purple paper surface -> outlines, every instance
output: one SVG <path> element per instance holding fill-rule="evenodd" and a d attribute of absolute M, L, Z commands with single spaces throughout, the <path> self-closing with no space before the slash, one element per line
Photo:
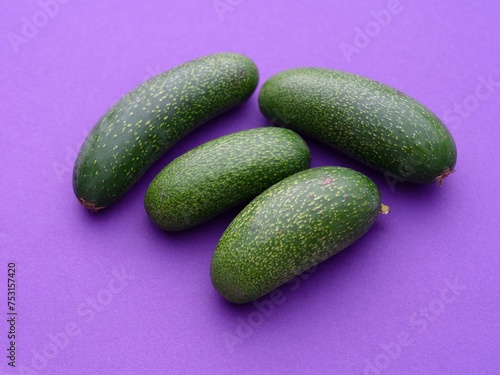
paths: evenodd
<path fill-rule="evenodd" d="M 500 82 L 500 3 L 492 1 L 315 1 L 305 2 L 246 0 L 87 2 L 73 0 L 3 1 L 0 6 L 0 349 L 0 374 L 493 374 L 500 374 L 499 152 Z M 342 165 L 364 172 L 380 186 L 384 203 L 392 207 L 359 242 L 281 289 L 279 298 L 264 297 L 255 304 L 236 306 L 225 302 L 210 284 L 209 265 L 217 241 L 238 210 L 182 233 L 162 233 L 149 221 L 142 203 L 149 182 L 171 160 L 197 145 L 226 134 L 267 124 L 257 107 L 257 91 L 247 103 L 195 131 L 168 152 L 118 204 L 94 216 L 78 205 L 72 190 L 72 166 L 80 145 L 96 121 L 119 97 L 149 77 L 191 59 L 224 50 L 246 54 L 258 64 L 262 83 L 275 73 L 292 67 L 314 66 L 339 69 L 373 78 L 402 90 L 428 106 L 449 126 L 458 148 L 457 172 L 445 180 L 443 187 L 400 184 L 310 139 L 313 166 Z M 16 264 L 15 368 L 9 366 L 7 271 L 9 261 Z"/>

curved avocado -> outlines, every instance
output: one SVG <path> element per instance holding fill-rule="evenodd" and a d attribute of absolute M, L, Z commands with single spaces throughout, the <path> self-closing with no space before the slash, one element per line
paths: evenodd
<path fill-rule="evenodd" d="M 442 182 L 444 178 L 454 171 L 456 160 L 456 148 L 453 138 L 443 123 L 427 108 L 412 98 L 393 88 L 363 77 L 339 71 L 316 68 L 300 68 L 282 72 L 270 78 L 263 86 L 259 95 L 259 103 L 262 113 L 274 124 L 286 127 L 320 141 L 378 170 L 398 179 L 418 183 Z"/>
<path fill-rule="evenodd" d="M 211 277 L 213 285 L 224 298 L 233 303 L 246 303 L 257 299 L 301 273 L 323 261 L 355 242 L 373 225 L 378 214 L 388 212 L 388 206 L 381 205 L 379 189 L 372 180 L 356 171 L 340 167 L 318 167 L 297 173 L 270 187 L 245 207 L 224 232 L 216 248 L 211 265 Z"/>
<path fill-rule="evenodd" d="M 245 101 L 251 96 L 258 82 L 258 72 L 254 63 L 245 56 L 231 53 L 221 53 L 208 56 L 186 63 L 150 79 L 127 94 L 108 110 L 95 126 L 85 140 L 75 163 L 73 177 L 73 187 L 78 200 L 87 208 L 94 212 L 109 206 L 119 199 L 149 168 L 159 157 L 179 140 L 198 126 Z"/>
<path fill-rule="evenodd" d="M 149 216 L 157 226 L 164 230 L 175 231 L 186 229 L 206 221 L 234 207 L 247 203 L 270 186 L 291 175 L 309 167 L 310 155 L 308 147 L 299 135 L 288 129 L 266 127 L 247 130 L 227 135 L 208 142 L 187 152 L 173 161 L 158 174 L 149 186 L 145 198 L 145 207 Z"/>

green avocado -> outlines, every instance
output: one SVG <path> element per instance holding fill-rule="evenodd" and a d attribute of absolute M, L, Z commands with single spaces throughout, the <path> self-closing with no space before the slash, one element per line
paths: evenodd
<path fill-rule="evenodd" d="M 375 221 L 379 213 L 388 213 L 388 207 L 381 203 L 379 190 L 372 180 L 358 172 L 347 168 L 337 167 L 319 167 L 299 172 L 275 184 L 249 203 L 232 222 L 223 234 L 213 255 L 211 266 L 211 279 L 216 290 L 227 300 L 234 303 L 246 303 L 257 299 L 301 273 L 323 261 L 352 244 L 368 231 Z"/>
<path fill-rule="evenodd" d="M 308 168 L 310 163 L 310 155 L 308 147 L 301 137 L 289 129 L 262 127 L 243 131 L 227 135 L 208 142 L 187 152 L 173 161 L 158 174 L 149 186 L 145 198 L 145 208 L 152 221 L 163 230 L 174 231 L 184 230 L 202 223 L 230 209 L 247 203 L 270 186 L 295 173 Z"/>
<path fill-rule="evenodd" d="M 338 71 L 316 68 L 299 68 L 282 72 L 270 78 L 263 86 L 259 95 L 259 103 L 261 111 L 274 125 L 286 127 L 324 143 L 390 176 L 401 180 L 419 183 L 442 182 L 444 178 L 454 171 L 457 153 L 455 143 L 450 133 L 442 122 L 427 108 L 412 98 L 397 90 L 375 81 L 360 76 Z"/>
<path fill-rule="evenodd" d="M 186 63 L 150 79 L 127 94 L 108 110 L 95 126 L 85 140 L 75 163 L 73 175 L 73 185 L 75 194 L 82 205 L 94 212 L 111 205 L 130 189 L 151 166 L 158 159 L 174 144 L 198 126 L 247 100 L 255 90 L 258 82 L 258 72 L 254 63 L 245 56 L 232 53 L 221 53 L 208 56 Z"/>

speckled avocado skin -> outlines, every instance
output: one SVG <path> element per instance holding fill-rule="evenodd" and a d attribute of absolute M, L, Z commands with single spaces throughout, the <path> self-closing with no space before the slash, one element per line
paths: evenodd
<path fill-rule="evenodd" d="M 149 216 L 157 226 L 164 230 L 175 231 L 186 229 L 206 221 L 234 207 L 247 203 L 270 186 L 295 173 L 308 168 L 310 163 L 310 155 L 308 147 L 300 136 L 288 129 L 266 127 L 247 130 L 227 135 L 208 142 L 182 155 L 173 161 L 158 174 L 149 186 L 145 198 L 145 207 Z"/>
<path fill-rule="evenodd" d="M 270 187 L 245 207 L 224 232 L 216 248 L 211 265 L 211 277 L 213 285 L 224 298 L 233 303 L 246 303 L 257 299 L 301 273 L 323 261 L 355 242 L 373 225 L 381 207 L 379 188 L 369 178 L 353 170 L 340 167 L 318 167 L 297 173 Z"/>
<path fill-rule="evenodd" d="M 123 97 L 99 120 L 86 139 L 75 162 L 73 177 L 73 185 L 76 196 L 83 205 L 93 211 L 109 206 L 121 197 L 145 172 L 161 155 L 179 140 L 198 126 L 248 99 L 256 88 L 258 81 L 258 72 L 254 63 L 245 56 L 232 53 L 221 53 L 208 56 L 186 63 L 148 80 Z"/>
<path fill-rule="evenodd" d="M 428 109 L 417 101 L 397 90 L 372 80 L 344 72 L 317 68 L 300 68 L 282 72 L 270 78 L 263 86 L 259 95 L 259 103 L 261 111 L 274 125 L 286 127 L 329 145 L 350 156 L 396 178 L 416 183 L 442 182 L 443 178 L 453 171 L 456 161 L 456 148 L 453 138 L 443 123 Z"/>

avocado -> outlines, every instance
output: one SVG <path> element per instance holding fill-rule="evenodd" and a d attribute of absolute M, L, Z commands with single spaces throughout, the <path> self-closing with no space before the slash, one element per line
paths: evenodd
<path fill-rule="evenodd" d="M 272 127 L 262 127 L 234 133 L 212 140 L 187 152 L 170 163 L 154 178 L 147 191 L 145 198 L 145 208 L 150 218 L 159 228 L 169 231 L 178 231 L 193 227 L 214 217 L 230 209 L 247 203 L 263 191 L 286 177 L 308 168 L 311 159 L 308 147 L 301 137 L 291 130 Z"/>
<path fill-rule="evenodd" d="M 379 213 L 388 213 L 389 208 L 381 203 L 379 189 L 372 180 L 360 173 L 348 168 L 327 166 L 308 169 L 286 178 L 269 188 L 248 204 L 231 223 L 223 234 L 214 252 L 211 264 L 211 280 L 217 291 L 227 300 L 234 303 L 244 303 L 256 300 L 289 280 L 351 245 L 368 231 L 375 221 Z"/>
<path fill-rule="evenodd" d="M 151 166 L 158 159 L 178 141 L 198 126 L 240 104 L 248 99 L 254 91 L 258 82 L 258 72 L 254 63 L 245 56 L 232 53 L 221 53 L 211 55 L 186 63 L 150 79 L 131 91 L 110 108 L 98 122 L 87 137 L 81 148 L 75 163 L 73 175 L 73 184 L 75 195 L 83 206 L 95 212 L 111 205 L 130 189 Z"/>
<path fill-rule="evenodd" d="M 259 95 L 260 110 L 273 125 L 285 127 L 324 143 L 394 178 L 415 183 L 442 183 L 443 179 L 454 171 L 457 153 L 455 143 L 448 129 L 428 108 L 400 91 L 375 81 L 360 76 L 339 71 L 316 68 L 298 68 L 279 73 L 264 83 Z"/>

